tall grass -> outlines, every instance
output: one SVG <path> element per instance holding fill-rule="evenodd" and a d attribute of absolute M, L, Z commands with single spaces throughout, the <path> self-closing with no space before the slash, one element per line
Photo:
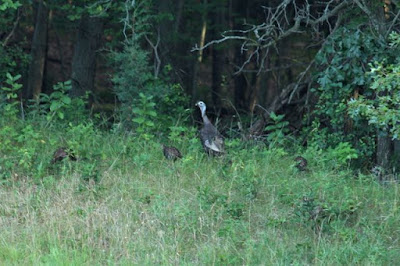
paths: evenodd
<path fill-rule="evenodd" d="M 163 158 L 160 144 L 156 141 L 143 141 L 132 135 L 121 135 L 89 129 L 81 126 L 81 136 L 76 129 L 62 132 L 53 131 L 32 160 L 31 169 L 19 170 L 18 165 L 12 168 L 9 177 L 0 187 L 0 264 L 15 265 L 44 264 L 53 265 L 140 264 L 253 264 L 270 265 L 305 264 L 328 265 L 334 264 L 393 265 L 400 261 L 400 221 L 398 184 L 381 185 L 371 176 L 357 173 L 331 160 L 329 155 L 310 151 L 304 153 L 309 162 L 309 171 L 299 172 L 293 165 L 295 155 L 278 148 L 268 148 L 261 146 L 230 145 L 227 155 L 220 157 L 209 157 L 204 154 L 198 141 L 186 138 L 177 144 L 184 155 L 183 159 L 174 163 Z M 49 164 L 52 153 L 57 145 L 57 139 L 63 139 L 75 149 L 80 159 L 75 162 L 66 160 L 54 165 Z M 311 217 L 312 212 L 320 206 L 323 211 L 319 217 Z M 37 132 L 41 136 L 47 136 L 49 132 Z"/>

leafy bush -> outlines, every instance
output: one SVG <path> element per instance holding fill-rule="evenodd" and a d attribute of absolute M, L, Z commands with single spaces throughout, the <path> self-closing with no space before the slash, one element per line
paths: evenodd
<path fill-rule="evenodd" d="M 158 124 L 157 128 L 163 128 L 167 129 L 174 124 L 176 120 L 184 122 L 188 116 L 185 107 L 188 101 L 179 85 L 172 85 L 162 79 L 154 77 L 149 66 L 149 57 L 147 52 L 140 48 L 137 42 L 125 44 L 123 52 L 113 52 L 111 56 L 111 60 L 117 69 L 112 78 L 114 85 L 114 90 L 121 103 L 121 119 L 127 127 L 137 126 L 138 133 L 142 133 L 143 129 L 143 125 L 148 124 L 146 126 Z M 164 75 L 168 72 L 168 66 L 166 66 Z M 145 99 L 151 106 L 144 104 Z M 150 107 L 155 110 L 149 111 Z M 134 120 L 132 125 L 132 114 Z"/>
<path fill-rule="evenodd" d="M 9 72 L 6 75 L 6 79 L 5 83 L 8 85 L 2 87 L 0 93 L 0 106 L 2 115 L 3 115 L 9 119 L 13 119 L 14 120 L 16 119 L 19 112 L 20 101 L 18 101 L 18 92 L 22 85 L 16 82 L 21 78 L 21 75 L 12 76 Z"/>
<path fill-rule="evenodd" d="M 383 60 L 389 61 L 393 61 L 396 57 L 395 53 L 387 49 L 387 47 L 384 43 L 376 41 L 373 35 L 364 33 L 360 28 L 353 28 L 350 26 L 339 29 L 328 39 L 326 44 L 316 56 L 316 63 L 320 70 L 314 75 L 319 86 L 311 90 L 318 96 L 318 102 L 315 110 L 312 114 L 314 123 L 305 131 L 309 142 L 317 141 L 321 148 L 326 147 L 334 147 L 343 142 L 348 142 L 356 149 L 360 159 L 362 159 L 369 162 L 375 150 L 374 140 L 376 128 L 369 126 L 366 119 L 352 119 L 349 113 L 349 100 L 363 95 L 366 97 L 370 97 L 375 94 L 371 87 L 374 77 L 366 74 L 366 70 L 370 62 Z"/>
<path fill-rule="evenodd" d="M 267 140 L 270 145 L 271 146 L 277 144 L 282 145 L 286 143 L 287 139 L 286 134 L 290 133 L 289 132 L 289 127 L 288 129 L 289 122 L 284 120 L 284 115 L 276 115 L 273 111 L 270 115 L 271 121 L 272 119 L 272 124 L 267 126 L 265 130 L 269 132 L 267 136 Z"/>
<path fill-rule="evenodd" d="M 65 82 L 61 82 L 57 84 L 53 87 L 54 91 L 49 95 L 41 94 L 41 103 L 45 108 L 49 110 L 47 117 L 47 121 L 51 121 L 55 116 L 62 120 L 63 120 L 65 115 L 64 111 L 66 107 L 71 104 L 71 98 L 67 95 L 68 91 L 72 88 L 71 82 L 70 80 Z"/>
<path fill-rule="evenodd" d="M 358 157 L 357 151 L 352 147 L 350 143 L 346 142 L 340 142 L 336 147 L 332 148 L 331 147 L 327 149 L 327 157 L 328 161 L 335 163 L 337 163 L 340 165 L 346 165 L 349 161 L 353 159 L 357 159 Z"/>
<path fill-rule="evenodd" d="M 369 73 L 371 76 L 373 81 L 370 87 L 374 93 L 374 97 L 368 97 L 361 95 L 356 99 L 351 99 L 349 103 L 350 113 L 353 119 L 367 119 L 369 125 L 373 125 L 377 129 L 387 132 L 389 132 L 393 139 L 400 139 L 400 112 L 399 108 L 400 102 L 400 64 L 394 65 L 392 64 L 385 66 L 381 63 L 375 63 L 375 66 L 371 64 L 371 70 Z"/>
<path fill-rule="evenodd" d="M 4 47 L 5 46 L 0 45 L 0 76 L 2 77 L 9 73 L 23 73 L 26 69 L 28 65 L 30 56 L 24 52 L 23 48 L 20 47 L 24 46 L 22 44 L 18 46 L 17 45 Z M 0 79 L 0 86 L 4 85 Z M 0 25 L 1 27 L 1 22 Z"/>
<path fill-rule="evenodd" d="M 15 11 L 21 8 L 21 1 L 2 0 L 0 3 L 0 13 L 1 17 L 0 22 L 0 27 L 2 36 L 1 40 L 0 51 L 0 77 L 4 77 L 8 73 L 24 73 L 28 65 L 30 56 L 28 52 L 23 48 L 27 45 L 25 39 L 20 41 L 16 38 L 15 39 L 6 37 L 9 32 L 13 31 L 14 24 L 17 19 L 17 13 L 19 13 Z M 4 86 L 2 78 L 0 79 L 0 86 Z M 11 37 L 11 35 L 7 36 Z"/>
<path fill-rule="evenodd" d="M 156 124 L 152 121 L 157 117 L 157 113 L 153 110 L 156 104 L 152 101 L 153 96 L 146 96 L 142 93 L 139 93 L 139 101 L 137 105 L 131 110 L 135 116 L 132 120 L 136 126 L 136 130 L 140 135 L 145 137 L 145 139 L 150 139 L 150 135 L 147 134 L 153 132 Z"/>
<path fill-rule="evenodd" d="M 66 81 L 57 83 L 53 87 L 53 91 L 50 95 L 41 93 L 38 100 L 33 100 L 31 105 L 29 106 L 30 110 L 30 115 L 33 116 L 41 115 L 45 116 L 47 121 L 47 125 L 54 123 L 61 120 L 72 121 L 77 121 L 82 118 L 84 118 L 85 108 L 87 104 L 88 99 L 88 95 L 77 97 L 71 98 L 68 94 L 72 87 L 70 79 Z"/>

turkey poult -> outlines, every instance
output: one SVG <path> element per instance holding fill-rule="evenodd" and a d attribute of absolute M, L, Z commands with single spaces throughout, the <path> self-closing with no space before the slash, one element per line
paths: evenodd
<path fill-rule="evenodd" d="M 305 158 L 301 156 L 297 156 L 295 159 L 296 163 L 295 167 L 298 168 L 299 171 L 307 171 L 307 167 L 308 163 L 306 159 Z"/>
<path fill-rule="evenodd" d="M 162 145 L 163 149 L 163 153 L 166 159 L 176 161 L 178 159 L 182 158 L 182 155 L 180 151 L 176 148 L 172 146 L 169 147 L 163 144 Z"/>
<path fill-rule="evenodd" d="M 60 147 L 54 152 L 53 157 L 51 162 L 54 164 L 55 163 L 58 161 L 62 161 L 63 159 L 68 157 L 70 160 L 75 161 L 76 161 L 76 157 L 71 149 L 66 148 L 64 147 Z"/>
<path fill-rule="evenodd" d="M 204 102 L 200 101 L 196 103 L 196 106 L 198 106 L 200 110 L 204 125 L 203 126 L 200 130 L 200 138 L 203 146 L 205 150 L 208 154 L 222 154 L 225 152 L 224 147 L 224 140 L 222 136 L 218 131 L 212 124 L 206 114 L 206 106 Z"/>

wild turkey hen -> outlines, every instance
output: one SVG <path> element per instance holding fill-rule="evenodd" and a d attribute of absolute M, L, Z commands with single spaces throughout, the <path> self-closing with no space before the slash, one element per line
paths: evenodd
<path fill-rule="evenodd" d="M 166 159 L 175 161 L 180 158 L 182 158 L 182 155 L 180 151 L 176 148 L 172 146 L 170 146 L 170 147 L 163 144 L 162 145 L 163 149 L 163 153 Z"/>
<path fill-rule="evenodd" d="M 205 150 L 208 154 L 212 154 L 216 155 L 218 154 L 222 154 L 225 152 L 224 147 L 224 140 L 222 136 L 218 131 L 212 124 L 206 114 L 206 106 L 204 102 L 200 101 L 195 104 L 199 107 L 203 121 L 203 126 L 201 130 L 199 131 L 202 144 Z"/>
<path fill-rule="evenodd" d="M 295 159 L 296 163 L 295 167 L 298 168 L 299 171 L 306 171 L 307 169 L 308 162 L 307 161 L 304 157 L 300 156 L 297 156 Z"/>
<path fill-rule="evenodd" d="M 60 147 L 54 152 L 53 157 L 51 162 L 54 164 L 55 163 L 58 161 L 62 161 L 63 159 L 68 157 L 70 160 L 75 161 L 76 161 L 76 157 L 71 149 L 69 149 L 65 147 Z"/>

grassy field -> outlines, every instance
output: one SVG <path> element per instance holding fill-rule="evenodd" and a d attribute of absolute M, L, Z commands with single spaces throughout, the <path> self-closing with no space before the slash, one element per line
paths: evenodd
<path fill-rule="evenodd" d="M 57 136 L 39 133 L 22 143 L 33 141 L 30 160 L 21 171 L 19 166 L 8 167 L 11 171 L 0 187 L 0 265 L 27 265 L 31 264 L 60 265 L 138 264 L 255 265 L 355 265 L 394 265 L 400 261 L 400 242 L 399 186 L 395 184 L 380 185 L 372 176 L 354 172 L 336 161 L 330 154 L 310 149 L 302 152 L 309 162 L 308 171 L 300 172 L 294 166 L 294 158 L 299 152 L 288 152 L 280 148 L 268 148 L 262 145 L 244 145 L 237 141 L 228 141 L 228 152 L 224 157 L 210 158 L 205 155 L 197 139 L 183 139 L 175 145 L 185 154 L 183 159 L 174 163 L 164 159 L 159 142 L 139 140 L 132 136 L 98 132 L 94 130 L 81 128 L 81 135 L 72 129 Z M 65 160 L 54 165 L 50 164 L 51 157 L 60 139 L 65 139 L 76 151 L 79 158 L 76 162 Z M 8 159 L 6 152 L 2 152 L 3 162 Z"/>

